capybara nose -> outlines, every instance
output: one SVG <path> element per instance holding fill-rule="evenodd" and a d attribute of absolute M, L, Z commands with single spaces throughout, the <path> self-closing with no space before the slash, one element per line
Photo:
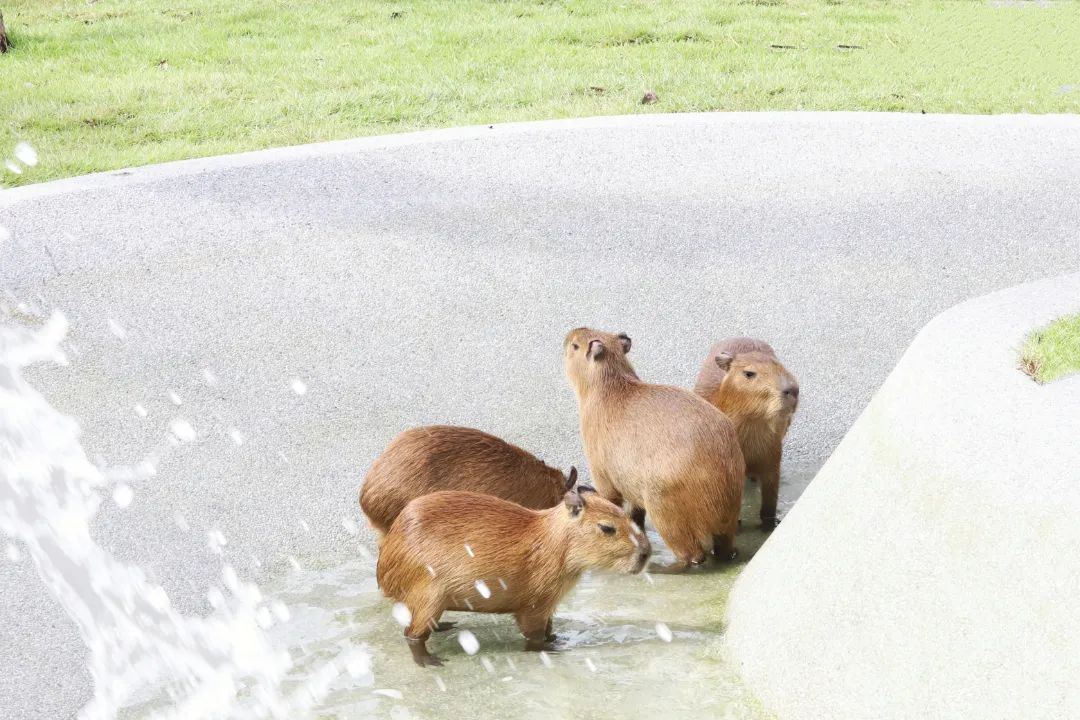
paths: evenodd
<path fill-rule="evenodd" d="M 792 398 L 793 399 L 797 399 L 799 395 L 799 389 L 798 385 L 791 385 L 783 390 L 783 394 Z"/>

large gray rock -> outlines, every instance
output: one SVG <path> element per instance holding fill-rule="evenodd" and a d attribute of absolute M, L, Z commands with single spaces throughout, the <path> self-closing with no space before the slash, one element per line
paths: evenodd
<path fill-rule="evenodd" d="M 780 527 L 742 573 L 730 598 L 728 644 L 746 679 L 781 720 L 953 718 L 1067 718 L 1080 716 L 1080 497 L 1080 374 L 1041 387 L 1017 369 L 1017 350 L 1027 332 L 1063 314 L 1080 311 L 1080 273 L 998 292 L 964 303 L 935 318 L 923 330 Z"/>

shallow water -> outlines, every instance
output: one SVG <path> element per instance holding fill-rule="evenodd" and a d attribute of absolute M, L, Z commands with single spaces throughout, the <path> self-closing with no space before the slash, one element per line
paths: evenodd
<path fill-rule="evenodd" d="M 289 648 L 301 683 L 305 668 L 317 666 L 348 648 L 364 644 L 371 654 L 372 673 L 360 678 L 343 677 L 335 683 L 316 714 L 320 718 L 447 718 L 471 716 L 537 718 L 566 717 L 764 718 L 765 714 L 726 661 L 722 645 L 723 621 L 728 593 L 741 568 L 766 537 L 749 519 L 757 512 L 757 493 L 749 492 L 744 510 L 744 529 L 738 537 L 740 560 L 679 576 L 588 573 L 559 607 L 554 623 L 557 652 L 542 654 L 527 652 L 511 616 L 447 612 L 442 619 L 459 623 L 453 629 L 433 635 L 428 648 L 445 661 L 444 667 L 424 669 L 414 666 L 389 602 L 376 587 L 374 556 L 323 569 L 286 570 L 263 584 L 264 591 L 289 605 L 293 620 L 271 631 L 276 641 Z M 470 657 L 457 640 L 458 630 L 470 630 L 480 643 L 479 653 Z M 660 561 L 672 558 L 652 528 L 648 531 Z"/>

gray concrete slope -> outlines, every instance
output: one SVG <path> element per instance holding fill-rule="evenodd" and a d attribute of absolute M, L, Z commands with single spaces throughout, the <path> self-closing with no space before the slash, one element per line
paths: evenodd
<path fill-rule="evenodd" d="M 249 576 L 294 554 L 303 563 L 327 563 L 358 550 L 341 519 L 356 516 L 355 493 L 365 468 L 394 433 L 417 423 L 460 422 L 495 432 L 560 465 L 583 464 L 573 398 L 561 374 L 561 339 L 581 323 L 630 333 L 634 340 L 632 358 L 644 379 L 689 386 L 711 340 L 734 333 L 768 338 L 801 382 L 804 400 L 789 437 L 783 499 L 789 504 L 836 445 L 917 331 L 929 318 L 966 297 L 1080 267 L 1080 117 L 868 115 L 840 113 L 642 116 L 486 127 L 342 142 L 178 163 L 0 192 L 0 221 L 13 235 L 0 250 L 0 286 L 31 310 L 61 308 L 72 321 L 73 367 L 35 371 L 34 381 L 58 407 L 82 419 L 87 449 L 114 463 L 135 461 L 161 445 L 170 419 L 181 414 L 192 421 L 201 439 L 164 454 L 156 479 L 140 484 L 129 509 L 104 508 L 97 527 L 102 543 L 160 580 L 184 609 L 204 609 L 203 594 L 219 563 L 206 549 L 205 532 L 217 527 L 230 539 L 225 555 Z M 87 694 L 78 641 L 26 565 L 0 562 L 0 666 L 0 716 L 55 718 L 70 715 Z M 109 332 L 109 318 L 128 329 L 123 341 Z M 289 389 L 295 376 L 309 385 L 303 397 Z M 230 427 L 247 437 L 239 447 L 230 440 Z M 213 387 L 202 378 L 207 367 L 220 379 Z M 170 388 L 184 401 L 178 409 L 167 398 Z M 138 402 L 150 413 L 144 420 L 131 411 Z"/>
<path fill-rule="evenodd" d="M 965 718 L 1053 720 L 1080 716 L 1080 624 L 1080 562 L 1076 552 L 1080 538 L 1080 374 L 1039 386 L 1017 368 L 1017 350 L 1028 333 L 1064 315 L 1080 312 L 1080 272 L 1001 291 L 966 302 L 938 316 L 924 328 L 780 528 L 743 571 L 730 596 L 726 640 L 746 680 L 781 720 L 888 720 Z"/>

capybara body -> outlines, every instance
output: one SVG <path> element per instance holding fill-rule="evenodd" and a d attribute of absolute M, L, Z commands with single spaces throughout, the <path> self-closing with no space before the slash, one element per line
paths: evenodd
<path fill-rule="evenodd" d="M 732 421 L 697 395 L 681 388 L 641 382 L 625 355 L 630 349 L 630 338 L 581 327 L 568 333 L 564 343 L 565 370 L 579 401 L 581 432 L 593 482 L 599 492 L 614 503 L 629 502 L 640 519 L 644 510 L 677 559 L 675 564 L 656 570 L 675 571 L 703 562 L 708 551 L 724 559 L 732 556 L 740 509 L 745 468 Z"/>
<path fill-rule="evenodd" d="M 410 501 L 423 495 L 442 490 L 459 490 L 489 494 L 534 509 L 548 508 L 560 503 L 567 488 L 568 478 L 558 469 L 549 466 L 525 450 L 479 430 L 454 426 L 427 426 L 410 429 L 397 435 L 371 466 L 362 484 L 359 499 L 362 510 L 376 530 L 385 535 L 399 514 Z"/>
<path fill-rule="evenodd" d="M 418 665 L 441 664 L 427 652 L 425 642 L 445 610 L 514 614 L 529 649 L 538 650 L 553 638 L 550 621 L 557 605 L 585 570 L 596 568 L 639 573 L 652 551 L 647 538 L 622 510 L 584 487 L 566 493 L 562 503 L 540 512 L 486 494 L 455 491 L 436 492 L 411 501 L 395 521 L 382 542 L 377 567 L 377 581 L 384 594 L 407 605 L 412 617 L 404 633 Z"/>
<path fill-rule="evenodd" d="M 700 371 L 694 390 L 728 416 L 735 425 L 746 466 L 747 475 L 759 481 L 762 498 L 760 514 L 763 527 L 767 530 L 775 527 L 783 441 L 798 405 L 799 387 L 796 379 L 778 360 L 772 348 L 764 341 L 742 337 L 724 339 L 714 344 Z"/>

